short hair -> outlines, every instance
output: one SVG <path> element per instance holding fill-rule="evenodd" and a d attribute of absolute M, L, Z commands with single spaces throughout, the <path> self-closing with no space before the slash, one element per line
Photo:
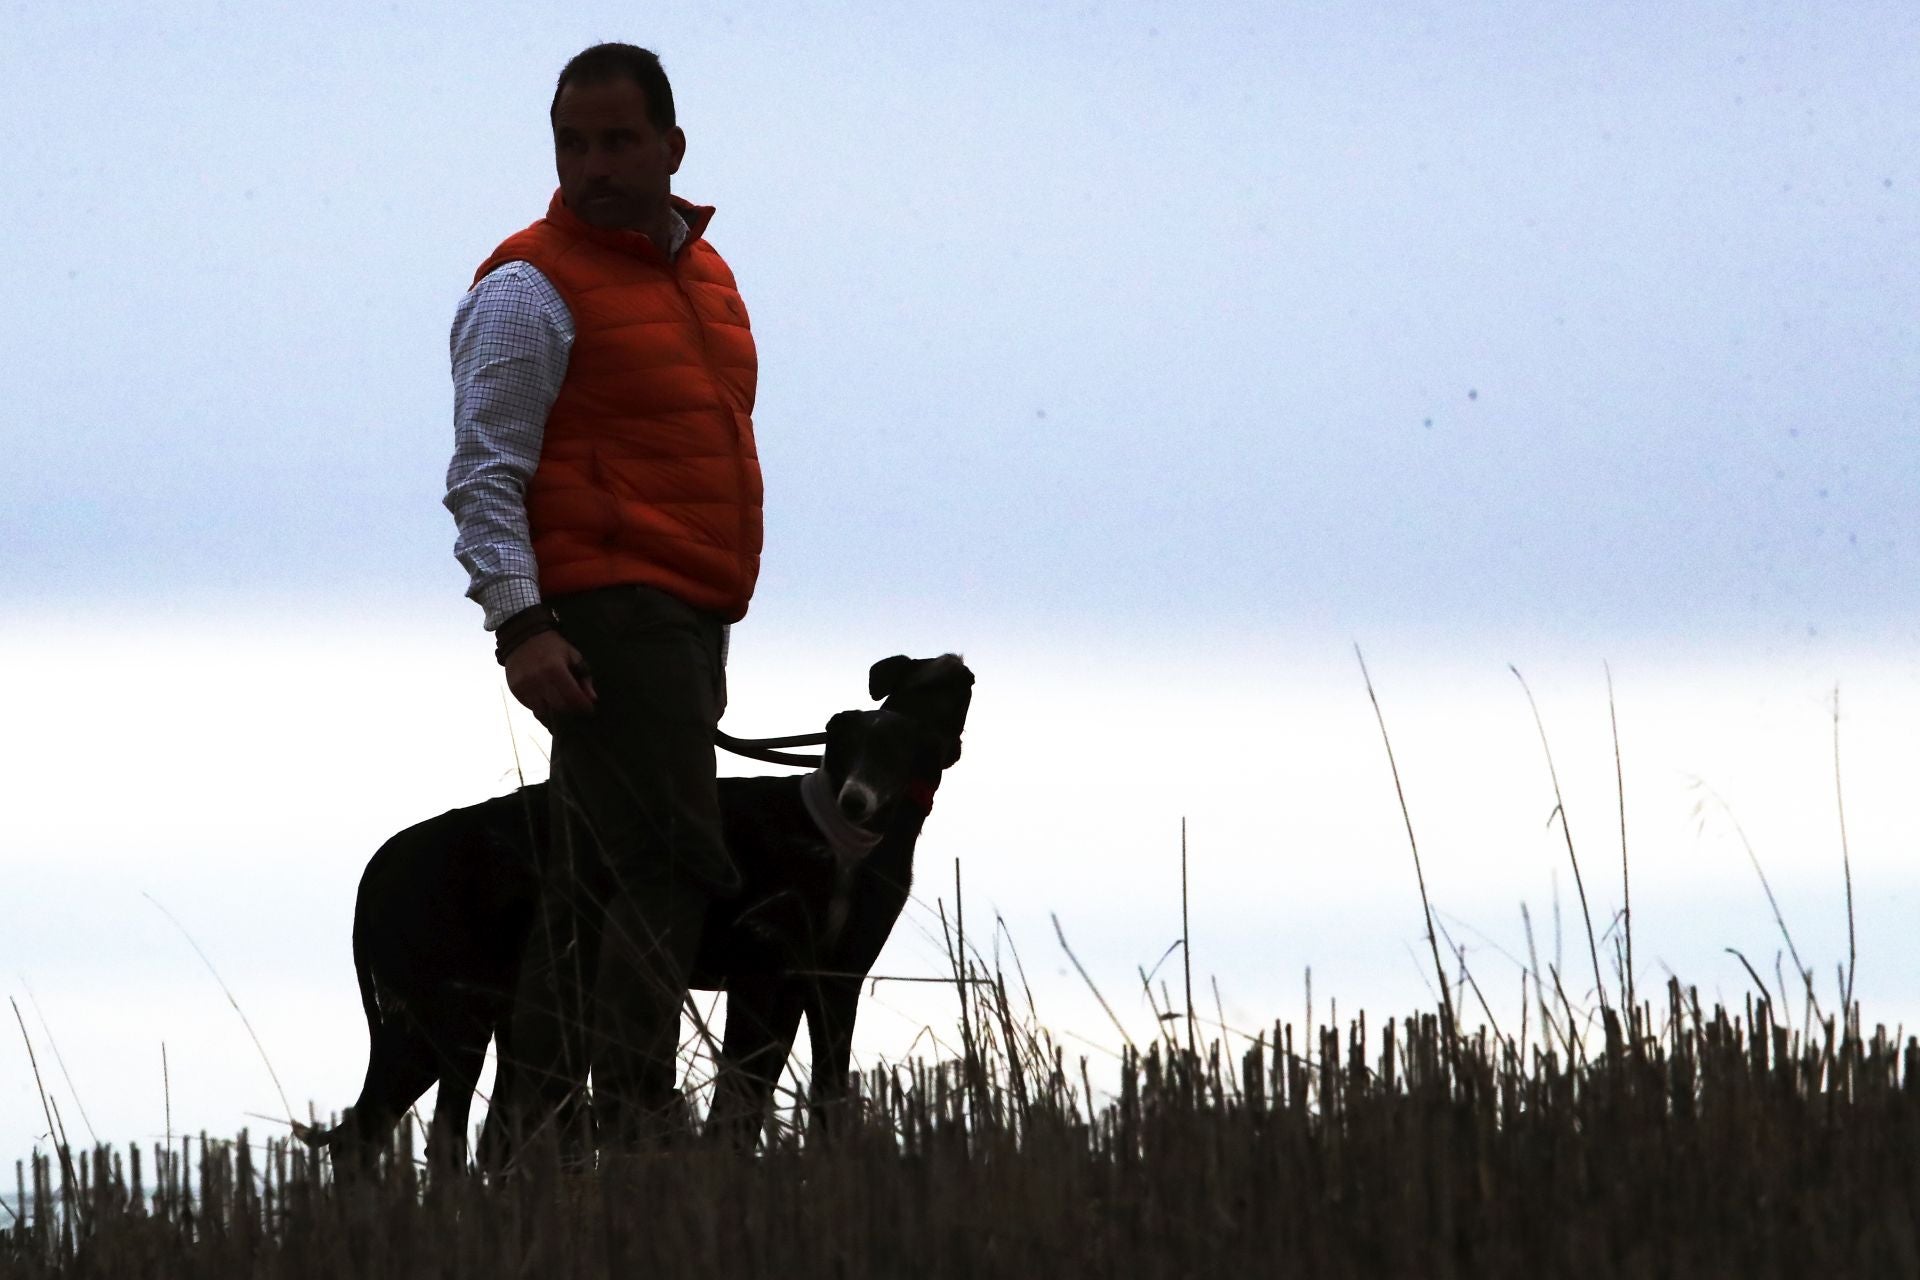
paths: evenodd
<path fill-rule="evenodd" d="M 573 57 L 560 72 L 550 109 L 550 122 L 554 119 L 560 94 L 570 82 L 590 86 L 628 78 L 640 86 L 647 99 L 649 121 L 663 132 L 676 126 L 676 115 L 670 82 L 657 55 L 649 50 L 625 43 L 609 42 L 589 47 Z"/>

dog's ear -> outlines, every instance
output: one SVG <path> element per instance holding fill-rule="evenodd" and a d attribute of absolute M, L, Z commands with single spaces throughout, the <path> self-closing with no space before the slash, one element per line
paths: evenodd
<path fill-rule="evenodd" d="M 876 662 L 869 671 L 869 696 L 876 701 L 884 700 L 896 689 L 904 676 L 915 664 L 915 660 L 905 655 L 895 655 Z"/>
<path fill-rule="evenodd" d="M 861 712 L 851 709 L 836 713 L 829 720 L 826 727 L 826 741 L 823 748 L 822 765 L 831 775 L 838 777 L 844 773 L 849 756 L 858 750 L 862 720 Z"/>

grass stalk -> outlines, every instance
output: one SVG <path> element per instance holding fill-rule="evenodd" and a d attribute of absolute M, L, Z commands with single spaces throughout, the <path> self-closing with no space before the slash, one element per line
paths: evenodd
<path fill-rule="evenodd" d="M 162 904 L 149 893 L 143 892 L 143 896 L 176 927 L 205 966 L 240 1019 L 263 1063 L 281 1101 L 289 1126 L 297 1126 L 291 1107 L 276 1071 L 249 1019 L 211 961 L 184 925 Z"/>
<path fill-rule="evenodd" d="M 1181 820 L 1181 891 L 1182 955 L 1186 1008 L 1187 1051 L 1190 1057 L 1197 1055 L 1194 1016 L 1189 915 L 1189 895 L 1187 821 L 1184 815 Z"/>
<path fill-rule="evenodd" d="M 1603 664 L 1607 685 L 1609 716 L 1615 767 L 1621 849 L 1621 866 L 1623 897 L 1621 924 L 1624 940 L 1624 980 L 1626 1003 L 1629 1015 L 1638 1008 L 1635 986 L 1628 845 L 1623 760 L 1619 735 L 1615 694 L 1610 664 Z"/>
<path fill-rule="evenodd" d="M 91 1124 L 82 1100 L 74 1084 L 56 1040 L 33 991 L 22 974 L 20 978 L 23 990 L 28 994 L 30 1005 L 36 1010 L 36 1019 L 41 1025 L 49 1047 L 54 1056 L 58 1068 L 88 1132 L 90 1141 L 95 1146 L 99 1146 L 99 1139 Z"/>
<path fill-rule="evenodd" d="M 1718 807 L 1732 827 L 1760 882 L 1774 920 L 1804 985 L 1806 995 L 1817 1015 L 1820 1007 L 1813 987 L 1811 970 L 1803 964 L 1779 903 L 1753 845 L 1727 802 L 1702 779 L 1695 777 L 1692 784 Z M 1696 813 L 1701 806 L 1696 803 Z"/>
<path fill-rule="evenodd" d="M 1840 690 L 1836 684 L 1833 695 L 1833 750 L 1835 795 L 1844 874 L 1848 931 L 1848 957 L 1845 981 L 1842 993 L 1842 1019 L 1852 1018 L 1853 994 L 1857 953 L 1854 900 L 1842 781 L 1840 742 Z"/>
<path fill-rule="evenodd" d="M 1562 830 L 1575 880 L 1590 950 L 1596 993 L 1604 1011 L 1610 1008 L 1598 956 L 1597 944 L 1587 897 L 1571 833 L 1570 824 L 1543 720 L 1534 697 L 1524 677 L 1511 663 L 1509 669 L 1520 683 L 1527 698 L 1540 737 L 1548 768 L 1555 801 L 1554 813 L 1548 818 L 1550 823 L 1557 816 Z"/>
<path fill-rule="evenodd" d="M 1356 643 L 1355 652 L 1383 740 L 1399 806 L 1411 848 L 1428 941 L 1442 1005 L 1443 1035 L 1450 1044 L 1457 1027 L 1445 969 L 1440 957 L 1431 902 L 1424 879 L 1424 872 L 1404 791 L 1382 710 L 1360 648 Z"/>
<path fill-rule="evenodd" d="M 9 996 L 9 1002 L 15 1014 L 27 1051 L 31 1070 L 49 1129 L 49 1140 L 56 1144 L 65 1180 L 68 1186 L 76 1185 L 76 1180 L 68 1145 L 60 1135 L 61 1127 L 56 1120 L 38 1066 L 32 1043 L 16 1000 Z"/>
<path fill-rule="evenodd" d="M 1060 945 L 1082 980 L 1095 997 L 1129 1050 L 1138 1053 L 1137 1046 L 1067 942 L 1063 929 L 1056 914 L 1049 915 Z"/>
<path fill-rule="evenodd" d="M 1436 921 L 1450 949 L 1455 951 L 1458 955 L 1463 984 L 1473 992 L 1489 1024 L 1497 1038 L 1503 1038 L 1499 1024 L 1467 963 L 1465 947 L 1454 943 L 1443 922 Z"/>

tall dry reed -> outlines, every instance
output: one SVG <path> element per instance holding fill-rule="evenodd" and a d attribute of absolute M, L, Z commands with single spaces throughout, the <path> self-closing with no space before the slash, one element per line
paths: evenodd
<path fill-rule="evenodd" d="M 435 1177 L 414 1158 L 406 1132 L 376 1177 L 336 1184 L 323 1158 L 289 1142 L 187 1140 L 175 1149 L 78 1152 L 69 1163 L 41 1153 L 19 1167 L 20 1222 L 0 1235 L 0 1273 L 9 1276 L 399 1277 L 780 1276 L 1429 1276 L 1920 1275 L 1920 1044 L 1853 1032 L 1858 1018 L 1825 1020 L 1810 1037 L 1778 1025 L 1769 1003 L 1703 1011 L 1695 994 L 1670 983 L 1664 1009 L 1638 1008 L 1584 1061 L 1481 1032 L 1446 1043 L 1439 1015 L 1317 1029 L 1310 1044 L 1280 1023 L 1232 1057 L 1216 1043 L 1195 1054 L 1175 1035 L 1124 1053 L 1111 1093 L 1094 1100 L 1084 1058 L 1070 1064 L 1042 1027 L 1013 1017 L 1003 979 L 967 969 L 971 1049 L 966 1058 L 869 1070 L 830 1134 L 815 1133 L 797 1103 L 761 1154 L 748 1157 L 699 1141 L 569 1174 L 546 1152 L 505 1178 Z"/>

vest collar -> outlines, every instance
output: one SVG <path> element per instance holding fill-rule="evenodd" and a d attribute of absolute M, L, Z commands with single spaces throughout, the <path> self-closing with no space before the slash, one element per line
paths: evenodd
<path fill-rule="evenodd" d="M 882 833 L 868 831 L 850 822 L 840 810 L 825 768 L 818 768 L 801 778 L 800 794 L 807 813 L 826 840 L 838 861 L 849 866 L 858 863 L 871 853 L 883 837 Z"/>
<path fill-rule="evenodd" d="M 555 189 L 545 219 L 571 236 L 641 257 L 665 257 L 645 233 L 628 229 L 595 227 L 583 221 L 565 205 L 560 191 Z M 681 252 L 702 237 L 715 212 L 715 207 L 695 205 L 677 196 L 669 195 L 670 204 L 687 224 L 688 235 Z"/>

